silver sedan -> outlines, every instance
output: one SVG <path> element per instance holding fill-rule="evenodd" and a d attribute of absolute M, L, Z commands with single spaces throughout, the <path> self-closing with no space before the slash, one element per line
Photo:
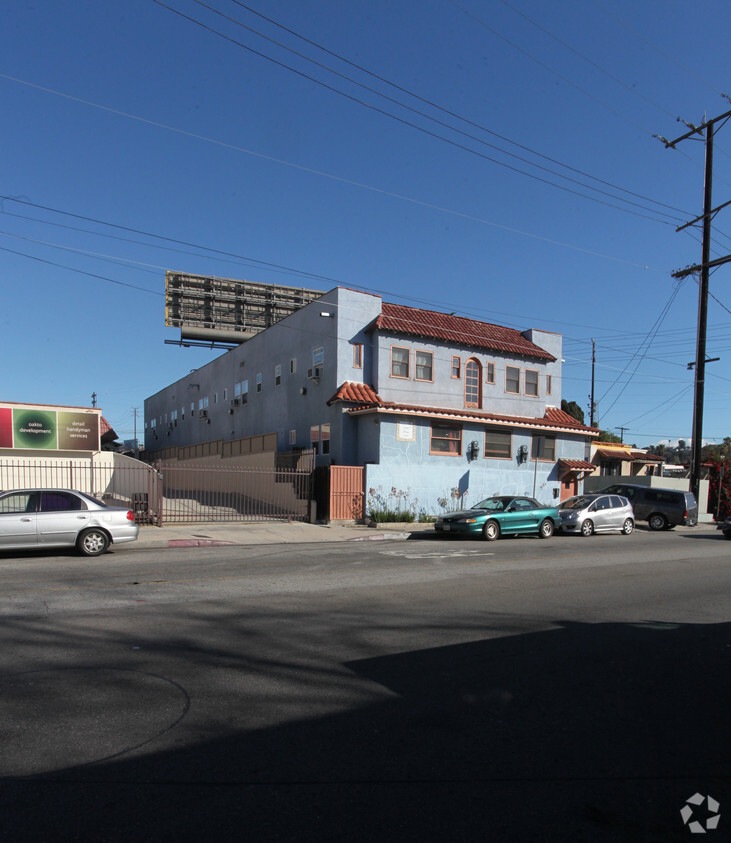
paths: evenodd
<path fill-rule="evenodd" d="M 66 489 L 27 489 L 0 492 L 0 550 L 28 550 L 59 547 L 76 547 L 84 556 L 96 556 L 105 552 L 111 543 L 120 544 L 137 540 L 139 530 L 133 511 L 126 508 L 110 506 L 85 493 Z"/>
<path fill-rule="evenodd" d="M 590 536 L 595 533 L 617 531 L 629 536 L 633 531 L 635 523 L 633 509 L 628 500 L 622 496 L 605 494 L 588 494 L 572 497 L 562 502 L 559 507 L 559 513 L 561 520 L 561 531 L 579 533 L 584 536 Z"/>

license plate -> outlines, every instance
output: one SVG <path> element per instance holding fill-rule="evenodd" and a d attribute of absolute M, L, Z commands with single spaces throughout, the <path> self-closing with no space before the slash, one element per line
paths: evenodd
<path fill-rule="evenodd" d="M 444 524 L 443 526 L 443 530 L 446 531 L 450 531 L 451 529 L 451 525 L 447 524 Z"/>

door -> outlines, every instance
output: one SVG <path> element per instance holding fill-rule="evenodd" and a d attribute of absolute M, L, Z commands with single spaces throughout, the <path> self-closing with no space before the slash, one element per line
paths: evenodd
<path fill-rule="evenodd" d="M 571 497 L 578 495 L 578 480 L 576 476 L 572 474 L 567 474 L 561 479 L 560 498 L 561 503 Z"/>
<path fill-rule="evenodd" d="M 38 492 L 12 492 L 0 498 L 0 550 L 4 547 L 21 548 L 26 546 L 31 547 L 37 543 L 36 528 L 36 509 L 38 497 Z"/>
<path fill-rule="evenodd" d="M 37 531 L 39 544 L 53 545 L 73 545 L 80 531 L 90 523 L 90 514 L 81 500 L 78 496 L 62 491 L 41 492 L 41 501 L 40 510 L 37 516 Z"/>

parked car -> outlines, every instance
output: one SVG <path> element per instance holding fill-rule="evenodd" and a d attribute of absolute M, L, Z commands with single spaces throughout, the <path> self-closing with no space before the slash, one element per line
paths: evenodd
<path fill-rule="evenodd" d="M 723 521 L 722 521 L 717 524 L 717 529 L 722 530 L 723 534 L 726 539 L 731 539 L 731 516 L 729 516 Z"/>
<path fill-rule="evenodd" d="M 677 525 L 688 526 L 696 526 L 698 519 L 698 507 L 694 495 L 690 492 L 632 484 L 618 483 L 605 488 L 600 492 L 617 494 L 626 497 L 632 505 L 636 521 L 646 521 L 652 530 L 665 530 Z"/>
<path fill-rule="evenodd" d="M 137 540 L 139 529 L 132 510 L 108 505 L 85 493 L 66 489 L 28 489 L 0 492 L 0 551 L 75 546 L 84 556 L 97 556 L 105 552 L 111 543 L 120 544 Z"/>
<path fill-rule="evenodd" d="M 438 517 L 435 523 L 436 532 L 463 535 L 481 535 L 488 541 L 496 540 L 502 535 L 536 534 L 541 538 L 550 538 L 560 523 L 557 507 L 545 507 L 533 498 L 519 496 L 496 496 L 482 500 L 470 509 Z"/>
<path fill-rule="evenodd" d="M 618 495 L 600 494 L 587 494 L 572 497 L 561 503 L 559 509 L 561 521 L 561 530 L 568 533 L 578 533 L 588 537 L 595 533 L 615 531 L 628 535 L 634 531 L 634 515 L 632 506 L 626 498 Z"/>

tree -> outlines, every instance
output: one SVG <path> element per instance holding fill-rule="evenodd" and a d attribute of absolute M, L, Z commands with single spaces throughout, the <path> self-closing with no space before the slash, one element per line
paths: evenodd
<path fill-rule="evenodd" d="M 618 436 L 608 431 L 601 430 L 597 441 L 612 443 L 621 443 L 621 438 Z"/>
<path fill-rule="evenodd" d="M 561 405 L 561 409 L 570 415 L 582 424 L 585 424 L 585 417 L 583 409 L 574 401 L 569 402 L 562 398 Z"/>

